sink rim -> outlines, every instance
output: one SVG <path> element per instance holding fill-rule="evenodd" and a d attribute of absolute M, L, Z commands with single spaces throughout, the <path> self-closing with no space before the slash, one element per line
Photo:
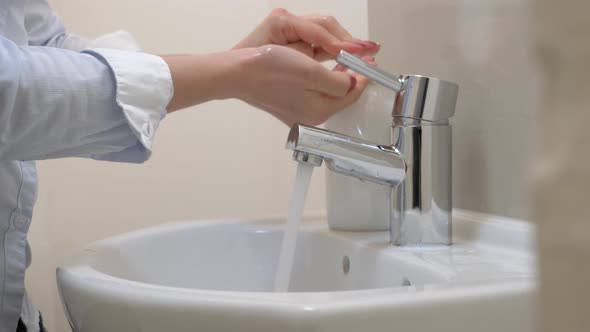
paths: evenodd
<path fill-rule="evenodd" d="M 492 297 L 513 296 L 518 293 L 526 294 L 536 290 L 536 282 L 529 278 L 521 278 L 476 282 L 459 282 L 455 284 L 441 284 L 419 290 L 412 286 L 379 288 L 325 292 L 259 292 L 195 289 L 150 284 L 111 276 L 90 268 L 94 278 L 78 278 L 78 290 L 98 297 L 111 299 L 118 298 L 124 299 L 128 304 L 135 303 L 141 304 L 154 303 L 173 305 L 200 305 L 204 303 L 221 305 L 231 307 L 247 307 L 253 310 L 281 308 L 300 309 L 306 311 L 362 305 L 367 306 L 375 305 L 400 306 L 423 303 L 445 302 L 454 298 L 475 297 Z M 60 267 L 57 271 L 58 277 L 69 278 L 72 271 L 66 271 Z"/>
<path fill-rule="evenodd" d="M 369 304 L 377 302 L 390 305 L 403 305 L 425 301 L 431 302 L 438 298 L 445 301 L 452 297 L 477 296 L 499 296 L 516 292 L 528 292 L 535 288 L 534 277 L 516 277 L 492 280 L 447 282 L 427 285 L 422 289 L 412 286 L 313 292 L 263 292 L 197 289 L 154 284 L 122 278 L 110 275 L 91 266 L 92 257 L 111 244 L 119 241 L 152 233 L 157 233 L 163 230 L 173 231 L 179 227 L 206 227 L 214 223 L 222 227 L 233 224 L 245 224 L 275 226 L 285 218 L 251 218 L 249 219 L 227 219 L 191 220 L 168 223 L 119 235 L 95 242 L 71 257 L 57 269 L 57 278 L 61 294 L 65 279 L 78 284 L 80 290 L 108 298 L 124 295 L 128 302 L 132 296 L 137 301 L 165 303 L 172 301 L 199 303 L 207 302 L 241 306 L 245 303 L 262 305 L 267 309 L 275 305 L 280 307 L 293 306 L 309 311 L 324 307 L 340 307 L 359 303 Z M 492 242 L 485 242 L 496 232 L 509 232 L 513 237 L 501 237 L 503 254 L 519 255 L 526 260 L 532 259 L 534 226 L 527 222 L 508 218 L 493 216 L 461 210 L 454 210 L 454 234 L 459 240 L 459 244 L 477 240 L 484 250 L 487 245 L 492 251 L 499 248 L 497 238 Z M 305 218 L 309 228 L 327 229 L 327 225 L 309 223 L 325 220 L 321 215 Z M 474 228 L 484 227 L 487 231 L 474 232 Z M 370 232 L 381 236 L 387 232 Z M 358 236 L 366 238 L 366 233 Z M 348 232 L 334 232 L 352 234 Z"/>

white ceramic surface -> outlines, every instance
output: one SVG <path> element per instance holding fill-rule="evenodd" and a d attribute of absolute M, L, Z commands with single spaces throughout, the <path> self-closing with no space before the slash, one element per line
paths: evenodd
<path fill-rule="evenodd" d="M 57 269 L 59 289 L 71 324 L 76 332 L 103 331 L 325 331 L 516 331 L 521 332 L 532 331 L 532 297 L 534 289 L 533 227 L 527 223 L 455 210 L 454 236 L 457 242 L 452 246 L 402 248 L 389 246 L 387 232 L 358 233 L 329 231 L 323 218 L 308 219 L 304 224 L 299 238 L 290 293 L 271 293 L 280 248 L 282 220 L 250 220 L 198 221 L 169 224 L 116 237 L 95 243 Z"/>

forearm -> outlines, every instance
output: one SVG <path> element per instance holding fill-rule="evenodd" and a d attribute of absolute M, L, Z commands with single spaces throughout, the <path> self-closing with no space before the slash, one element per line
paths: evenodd
<path fill-rule="evenodd" d="M 243 59 L 250 50 L 233 50 L 217 53 L 198 55 L 167 55 L 162 57 L 169 67 L 174 87 L 174 95 L 167 108 L 168 112 L 172 112 L 184 108 L 213 100 L 237 97 L 241 78 L 240 69 Z"/>
<path fill-rule="evenodd" d="M 172 84 L 167 66 L 159 57 L 145 54 L 110 50 L 90 50 L 80 53 L 51 47 L 19 46 L 0 36 L 0 118 L 0 160 L 32 160 L 67 157 L 87 157 L 100 158 L 131 150 L 139 151 L 132 160 L 142 161 L 148 158 L 153 135 L 171 97 Z"/>

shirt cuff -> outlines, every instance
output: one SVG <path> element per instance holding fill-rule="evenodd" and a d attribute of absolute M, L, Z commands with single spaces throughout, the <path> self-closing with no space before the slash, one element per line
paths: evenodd
<path fill-rule="evenodd" d="M 96 48 L 81 51 L 103 59 L 112 70 L 116 84 L 116 102 L 121 108 L 131 130 L 141 144 L 146 150 L 146 160 L 151 153 L 154 136 L 160 122 L 166 114 L 166 108 L 173 95 L 173 84 L 169 68 L 165 61 L 160 57 L 150 54 L 109 49 Z"/>

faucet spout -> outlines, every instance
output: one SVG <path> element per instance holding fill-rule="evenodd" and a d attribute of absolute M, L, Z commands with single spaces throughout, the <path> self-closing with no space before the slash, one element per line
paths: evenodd
<path fill-rule="evenodd" d="M 371 142 L 353 138 L 348 136 L 322 129 L 297 124 L 292 127 L 288 137 L 286 147 L 294 151 L 295 158 L 300 162 L 306 162 L 310 159 L 315 167 L 322 163 L 316 161 L 320 158 L 324 160 L 328 168 L 335 172 L 389 186 L 395 187 L 405 179 L 407 166 L 403 156 L 398 149 L 392 146 L 377 145 Z"/>

